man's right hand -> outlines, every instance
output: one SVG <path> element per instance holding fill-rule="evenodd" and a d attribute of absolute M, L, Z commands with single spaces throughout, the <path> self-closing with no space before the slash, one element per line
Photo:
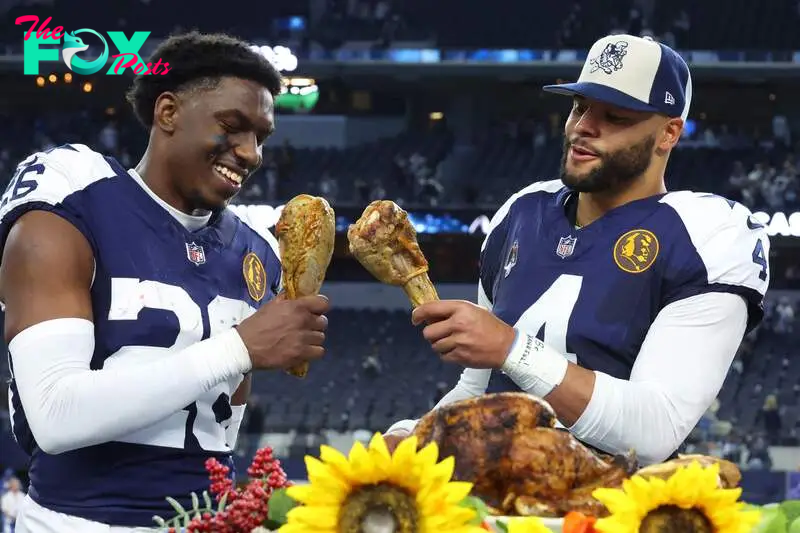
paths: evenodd
<path fill-rule="evenodd" d="M 254 369 L 285 369 L 296 366 L 301 363 L 321 358 L 324 354 L 325 333 L 327 326 L 327 318 L 323 315 L 330 310 L 330 302 L 325 296 L 318 295 L 289 300 L 279 296 L 263 306 L 254 314 L 242 322 L 236 329 L 248 350 Z"/>
<path fill-rule="evenodd" d="M 401 442 L 411 436 L 410 432 L 403 430 L 396 430 L 384 435 L 384 440 L 390 453 L 393 453 L 394 451 Z"/>

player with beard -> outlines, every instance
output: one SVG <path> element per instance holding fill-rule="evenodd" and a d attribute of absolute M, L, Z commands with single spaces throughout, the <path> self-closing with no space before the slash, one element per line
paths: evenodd
<path fill-rule="evenodd" d="M 572 96 L 573 106 L 566 123 L 560 180 L 533 183 L 512 196 L 495 214 L 482 247 L 477 305 L 464 301 L 437 301 L 416 308 L 412 322 L 426 325 L 422 333 L 444 360 L 465 366 L 458 384 L 436 407 L 491 391 L 524 391 L 548 400 L 562 425 L 584 442 L 612 454 L 634 449 L 643 463 L 661 462 L 676 451 L 718 394 L 743 336 L 762 320 L 762 301 L 769 283 L 769 242 L 765 230 L 744 206 L 718 196 L 687 191 L 667 192 L 664 177 L 668 158 L 681 137 L 690 106 L 692 87 L 688 66 L 676 52 L 654 40 L 616 34 L 596 41 L 576 83 L 544 87 L 548 91 Z M 392 447 L 413 429 L 415 420 L 393 424 L 386 435 Z"/>

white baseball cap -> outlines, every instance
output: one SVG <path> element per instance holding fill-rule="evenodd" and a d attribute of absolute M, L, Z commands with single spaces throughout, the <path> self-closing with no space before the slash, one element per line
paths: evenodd
<path fill-rule="evenodd" d="M 591 47 L 577 82 L 544 86 L 545 91 L 573 96 L 577 95 L 632 110 L 658 113 L 673 117 L 687 118 L 692 98 L 692 83 L 689 67 L 680 55 L 671 48 L 652 39 L 623 34 L 603 37 Z"/>

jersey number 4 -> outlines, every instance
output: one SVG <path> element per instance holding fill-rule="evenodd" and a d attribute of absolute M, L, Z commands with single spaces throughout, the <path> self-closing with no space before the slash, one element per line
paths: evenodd
<path fill-rule="evenodd" d="M 757 238 L 756 244 L 752 252 L 752 261 L 761 268 L 758 275 L 761 281 L 766 281 L 768 274 L 768 262 L 763 245 L 762 240 Z"/>
<path fill-rule="evenodd" d="M 565 356 L 570 362 L 577 363 L 577 358 L 575 354 L 568 352 L 567 343 L 568 326 L 582 287 L 583 277 L 569 274 L 562 274 L 553 283 L 520 317 L 514 326 L 521 330 L 531 332 L 538 332 L 542 329 L 544 338 L 541 340 Z"/>
<path fill-rule="evenodd" d="M 136 352 L 137 362 L 146 362 L 148 355 L 154 359 L 166 356 L 236 325 L 256 311 L 248 303 L 221 296 L 214 298 L 204 312 L 183 288 L 155 281 L 144 281 L 134 278 L 113 278 L 111 285 L 111 304 L 108 317 L 109 321 L 136 321 L 143 309 L 168 311 L 177 319 L 178 329 L 174 342 L 168 347 L 136 346 L 124 346 L 106 360 L 105 367 L 113 367 L 118 360 L 123 364 L 129 364 L 125 355 L 128 350 Z M 232 416 L 230 396 L 239 383 L 226 382 L 216 386 L 184 409 L 149 427 L 138 431 L 120 440 L 127 442 L 193 450 L 226 451 L 225 430 Z M 209 325 L 208 334 L 204 335 L 204 313 Z"/>

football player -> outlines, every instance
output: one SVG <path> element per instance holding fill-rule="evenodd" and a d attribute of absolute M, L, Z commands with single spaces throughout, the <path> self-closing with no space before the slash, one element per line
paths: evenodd
<path fill-rule="evenodd" d="M 634 448 L 643 463 L 661 462 L 676 451 L 718 394 L 743 336 L 762 319 L 762 301 L 769 283 L 769 242 L 764 227 L 741 205 L 718 196 L 687 191 L 667 192 L 664 177 L 669 155 L 681 137 L 691 102 L 692 84 L 688 66 L 674 50 L 653 40 L 626 35 L 605 36 L 593 45 L 577 82 L 545 87 L 547 91 L 572 96 L 573 106 L 566 122 L 560 180 L 533 183 L 512 196 L 495 214 L 482 249 L 477 306 L 465 301 L 438 301 L 416 308 L 413 323 L 426 324 L 424 336 L 443 359 L 466 366 L 456 387 L 441 400 L 439 406 L 490 391 L 524 391 L 548 400 L 561 422 L 580 440 L 607 452 L 622 453 Z M 401 421 L 387 431 L 392 445 L 412 431 L 415 421 Z"/>
<path fill-rule="evenodd" d="M 281 92 L 281 76 L 272 65 L 243 42 L 224 35 L 190 33 L 166 39 L 152 55 L 171 66 L 167 75 L 137 76 L 127 99 L 150 134 L 147 150 L 134 170 L 79 144 L 69 144 L 28 157 L 19 166 L 0 202 L 0 234 L 3 247 L 0 280 L 12 374 L 10 407 L 15 439 L 31 455 L 29 495 L 18 515 L 17 532 L 93 533 L 154 525 L 152 516 L 174 514 L 164 498 L 202 492 L 209 485 L 203 463 L 212 456 L 229 465 L 249 386 L 250 370 L 285 368 L 322 356 L 328 301 L 322 296 L 289 301 L 279 297 L 281 269 L 275 240 L 265 228 L 249 227 L 225 206 L 262 162 L 262 145 L 274 129 L 274 98 Z"/>

